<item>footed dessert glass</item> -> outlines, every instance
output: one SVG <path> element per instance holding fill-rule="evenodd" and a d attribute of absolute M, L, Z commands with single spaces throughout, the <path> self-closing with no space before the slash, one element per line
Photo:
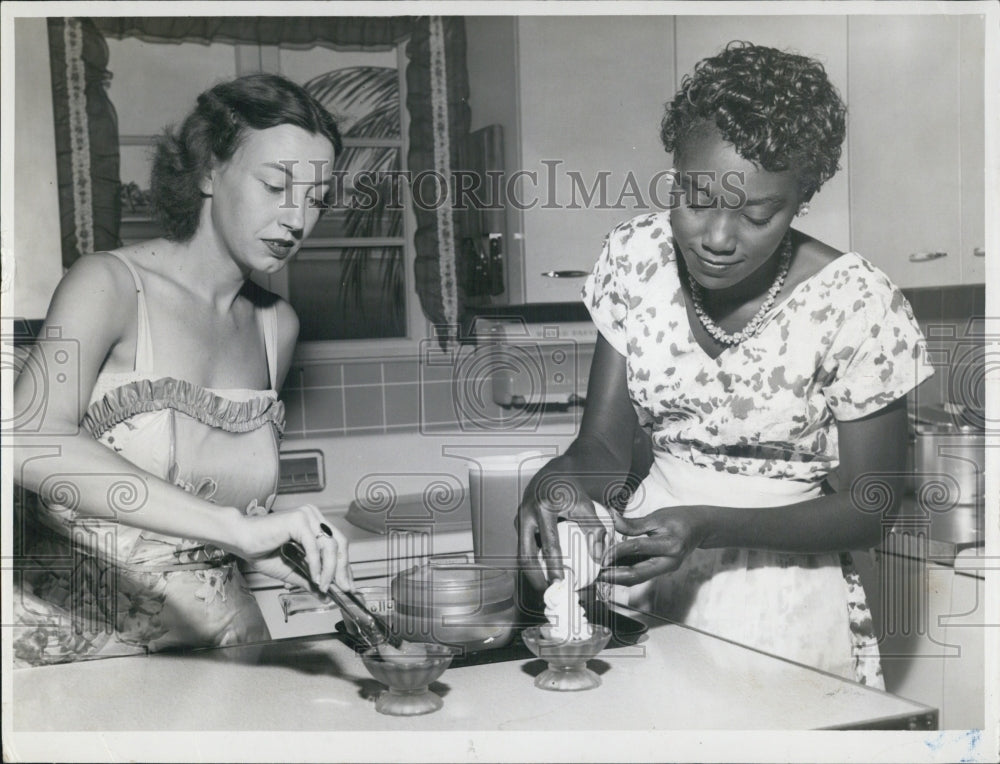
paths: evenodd
<path fill-rule="evenodd" d="M 543 638 L 541 626 L 532 626 L 522 631 L 522 640 L 531 652 L 548 663 L 548 668 L 535 679 L 535 686 L 541 689 L 556 691 L 578 691 L 592 689 L 601 685 L 601 678 L 586 666 L 588 660 L 596 656 L 609 642 L 612 634 L 611 630 L 606 626 L 592 625 L 592 637 L 582 640 L 554 640 Z"/>
<path fill-rule="evenodd" d="M 373 677 L 389 688 L 376 699 L 376 710 L 382 714 L 400 716 L 418 715 L 434 712 L 443 706 L 443 700 L 429 689 L 429 685 L 443 673 L 450 663 L 456 652 L 453 647 L 437 644 L 425 644 L 426 656 L 417 659 L 407 656 L 383 656 L 377 647 L 371 647 L 361 654 L 364 664 Z"/>

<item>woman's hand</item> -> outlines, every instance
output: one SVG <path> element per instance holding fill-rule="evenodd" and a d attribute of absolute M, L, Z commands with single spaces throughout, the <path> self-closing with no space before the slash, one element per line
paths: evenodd
<path fill-rule="evenodd" d="M 595 559 L 601 559 L 605 548 L 606 532 L 597 515 L 594 504 L 578 481 L 572 477 L 542 469 L 530 483 L 518 511 L 516 523 L 519 537 L 518 563 L 533 587 L 543 590 L 548 584 L 546 573 L 551 580 L 563 579 L 564 558 L 558 539 L 557 523 L 560 517 L 578 522 L 590 538 L 590 554 Z M 538 560 L 539 547 L 545 562 L 544 571 Z"/>
<path fill-rule="evenodd" d="M 615 512 L 611 512 L 616 531 L 629 538 L 617 542 L 609 550 L 603 562 L 604 568 L 598 581 L 629 586 L 643 582 L 662 574 L 678 569 L 684 560 L 709 535 L 708 514 L 703 506 L 663 507 L 643 517 L 626 518 Z"/>
<path fill-rule="evenodd" d="M 343 590 L 353 590 L 353 582 L 350 574 L 347 540 L 340 531 L 326 522 L 317 508 L 309 503 L 290 511 L 280 511 L 261 516 L 241 516 L 237 528 L 237 540 L 229 550 L 251 563 L 253 569 L 283 581 L 308 589 L 314 585 L 325 593 L 332 580 Z M 307 581 L 282 559 L 279 552 L 281 545 L 290 540 L 296 540 L 304 549 L 312 581 Z"/>

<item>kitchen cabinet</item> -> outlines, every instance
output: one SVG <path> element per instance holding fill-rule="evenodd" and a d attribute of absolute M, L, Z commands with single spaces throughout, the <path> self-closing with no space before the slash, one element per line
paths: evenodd
<path fill-rule="evenodd" d="M 975 253 L 985 248 L 984 165 L 984 29 L 983 16 L 934 15 L 910 16 L 851 16 L 848 21 L 848 44 L 850 131 L 851 229 L 853 247 L 885 271 L 893 281 L 906 288 L 984 282 L 984 259 Z"/>
<path fill-rule="evenodd" d="M 985 619 L 984 580 L 972 572 L 957 570 L 958 564 L 949 559 L 930 557 L 915 543 L 890 538 L 886 548 L 870 556 L 854 553 L 855 564 L 862 579 L 878 637 L 886 691 L 940 709 L 940 729 L 982 729 L 984 722 L 984 629 L 979 627 Z"/>
<path fill-rule="evenodd" d="M 971 549 L 959 555 L 955 562 L 955 572 L 951 579 L 951 604 L 948 615 L 943 619 L 945 639 L 958 650 L 957 656 L 945 664 L 940 723 L 941 729 L 957 729 L 984 728 L 985 712 L 985 643 L 988 635 L 996 642 L 998 630 L 989 624 L 986 611 L 984 568 L 987 562 L 982 549 Z"/>
<path fill-rule="evenodd" d="M 637 211 L 632 199 L 613 209 L 631 169 L 644 196 L 651 176 L 670 162 L 657 141 L 662 107 L 697 61 L 720 50 L 729 41 L 740 38 L 818 58 L 848 104 L 848 133 L 839 173 L 815 196 L 809 216 L 796 219 L 795 226 L 839 249 L 859 251 L 903 287 L 983 283 L 985 276 L 984 16 L 939 14 L 894 16 L 862 15 L 543 17 L 469 19 L 469 49 L 489 51 L 492 67 L 470 55 L 473 125 L 501 122 L 507 135 L 508 176 L 516 169 L 536 173 L 537 182 L 519 184 L 520 201 L 535 203 L 530 208 L 510 210 L 511 300 L 538 301 L 577 301 L 581 278 L 550 279 L 542 273 L 591 269 L 606 230 Z M 608 172 L 605 208 L 572 209 L 570 172 L 577 172 L 589 189 L 603 171 Z M 495 66 L 500 48 L 514 61 L 514 73 Z"/>
<path fill-rule="evenodd" d="M 961 221 L 960 244 L 962 279 L 963 283 L 985 283 L 985 95 L 985 25 L 982 15 L 960 16 L 960 61 L 959 65 L 961 177 Z"/>
<path fill-rule="evenodd" d="M 650 203 L 650 186 L 657 174 L 669 168 L 670 157 L 663 151 L 658 135 L 663 103 L 671 96 L 674 84 L 672 43 L 674 16 L 531 16 L 468 18 L 469 71 L 473 127 L 494 122 L 504 125 L 508 183 L 516 170 L 527 172 L 512 184 L 513 200 L 508 199 L 510 288 L 511 302 L 578 302 L 584 277 L 550 278 L 542 274 L 554 271 L 589 272 L 600 253 L 603 239 L 613 226 L 643 211 L 661 206 Z M 668 187 L 662 179 L 655 191 L 666 202 Z M 499 72 L 513 61 L 513 71 Z M 488 55 L 478 60 L 479 49 Z"/>

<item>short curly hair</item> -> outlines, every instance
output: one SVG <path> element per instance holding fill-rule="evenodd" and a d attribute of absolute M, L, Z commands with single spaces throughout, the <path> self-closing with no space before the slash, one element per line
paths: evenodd
<path fill-rule="evenodd" d="M 688 135 L 713 123 L 724 139 L 732 143 L 742 157 L 771 172 L 791 170 L 798 176 L 801 198 L 808 199 L 837 172 L 845 134 L 846 108 L 839 94 L 828 78 L 822 64 L 811 58 L 743 41 L 732 41 L 719 54 L 699 61 L 692 74 L 685 76 L 675 97 L 667 105 L 661 124 L 661 140 L 667 152 L 676 153 Z"/>
<path fill-rule="evenodd" d="M 330 140 L 337 156 L 342 152 L 342 139 L 335 119 L 319 102 L 302 87 L 279 75 L 253 74 L 221 83 L 204 92 L 198 97 L 196 106 L 177 131 L 167 128 L 157 143 L 152 167 L 150 202 L 167 239 L 180 242 L 191 240 L 198 227 L 203 201 L 200 184 L 216 161 L 228 161 L 234 154 L 249 130 L 261 130 L 285 124 L 295 125 L 315 135 L 321 135 Z"/>

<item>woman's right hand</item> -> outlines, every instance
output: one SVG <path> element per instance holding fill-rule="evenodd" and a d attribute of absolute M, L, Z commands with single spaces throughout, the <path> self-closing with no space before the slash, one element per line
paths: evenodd
<path fill-rule="evenodd" d="M 534 588 L 544 590 L 552 580 L 564 578 L 564 557 L 559 545 L 557 524 L 560 517 L 577 522 L 590 537 L 592 558 L 600 560 L 603 555 L 606 542 L 606 530 L 598 518 L 594 504 L 578 480 L 570 476 L 543 468 L 530 483 L 519 508 L 516 522 L 519 540 L 518 551 L 519 565 Z M 541 566 L 538 554 L 540 549 L 545 565 Z"/>
<path fill-rule="evenodd" d="M 259 516 L 240 516 L 235 536 L 235 542 L 229 550 L 250 563 L 253 569 L 283 581 L 308 589 L 314 586 L 325 592 L 333 580 L 339 588 L 349 591 L 354 588 L 350 572 L 347 540 L 341 532 L 325 521 L 322 515 L 314 505 L 306 504 L 294 510 L 274 512 Z M 307 581 L 285 562 L 279 551 L 281 546 L 289 540 L 296 540 L 304 549 L 312 581 Z"/>

